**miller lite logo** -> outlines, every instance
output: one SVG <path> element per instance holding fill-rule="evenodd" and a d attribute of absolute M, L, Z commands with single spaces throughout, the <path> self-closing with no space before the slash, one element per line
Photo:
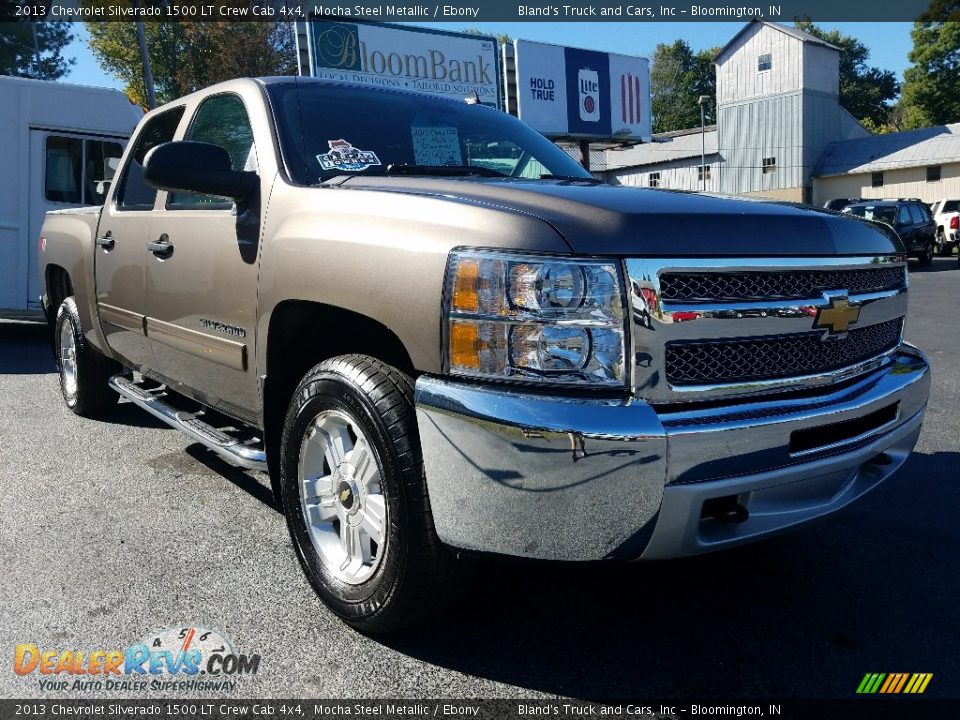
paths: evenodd
<path fill-rule="evenodd" d="M 587 69 L 580 69 L 578 73 L 579 107 L 579 116 L 582 121 L 595 122 L 600 121 L 599 94 L 599 77 L 597 72 Z"/>

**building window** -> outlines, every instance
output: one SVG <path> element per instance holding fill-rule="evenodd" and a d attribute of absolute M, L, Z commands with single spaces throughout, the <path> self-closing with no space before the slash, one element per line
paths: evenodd
<path fill-rule="evenodd" d="M 650 173 L 648 177 L 648 183 L 649 187 L 655 188 L 660 186 L 660 175 L 659 171 L 654 173 Z"/>
<path fill-rule="evenodd" d="M 935 165 L 933 166 L 926 166 L 926 178 L 927 182 L 939 182 L 941 179 L 941 165 Z"/>
<path fill-rule="evenodd" d="M 703 166 L 697 166 L 698 176 L 698 182 L 710 181 L 711 177 L 711 165 L 705 165 Z"/>
<path fill-rule="evenodd" d="M 762 54 L 758 56 L 758 72 L 768 71 L 772 69 L 772 54 L 768 53 L 766 54 Z"/>
<path fill-rule="evenodd" d="M 762 173 L 765 174 L 775 172 L 776 168 L 776 157 L 767 157 L 762 159 Z"/>
<path fill-rule="evenodd" d="M 883 172 L 875 172 L 871 174 L 871 187 L 883 187 Z"/>

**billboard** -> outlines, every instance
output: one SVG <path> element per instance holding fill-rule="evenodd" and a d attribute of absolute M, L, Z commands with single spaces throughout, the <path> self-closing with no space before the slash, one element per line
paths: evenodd
<path fill-rule="evenodd" d="M 651 141 L 649 61 L 645 58 L 605 53 L 521 40 L 515 40 L 515 50 L 518 114 L 521 119 L 549 137 L 595 138 Z"/>
<path fill-rule="evenodd" d="M 367 84 L 422 92 L 461 99 L 477 94 L 483 104 L 500 107 L 501 75 L 498 62 L 498 45 L 496 39 L 491 37 L 380 23 L 333 21 L 312 19 L 306 24 L 310 74 L 315 77 L 341 82 Z"/>

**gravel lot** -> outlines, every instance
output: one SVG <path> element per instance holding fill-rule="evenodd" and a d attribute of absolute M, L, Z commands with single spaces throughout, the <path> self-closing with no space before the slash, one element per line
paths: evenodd
<path fill-rule="evenodd" d="M 911 315 L 906 336 L 927 352 L 935 371 L 932 397 L 917 453 L 884 487 L 828 521 L 770 542 L 716 555 L 668 563 L 594 566 L 485 561 L 462 606 L 429 626 L 388 639 L 370 639 L 348 628 L 325 609 L 302 577 L 265 477 L 233 468 L 127 403 L 105 422 L 78 419 L 63 406 L 43 330 L 24 323 L 0 323 L 0 697 L 81 697 L 82 693 L 44 693 L 35 675 L 20 678 L 11 671 L 14 647 L 21 642 L 62 650 L 123 649 L 157 628 L 198 626 L 219 629 L 242 652 L 262 655 L 259 673 L 241 679 L 231 697 L 422 697 L 469 698 L 568 696 L 578 697 L 725 698 L 849 697 L 866 672 L 933 672 L 927 696 L 960 698 L 959 614 L 960 482 L 960 274 L 956 259 L 937 258 L 930 269 L 911 266 Z"/>

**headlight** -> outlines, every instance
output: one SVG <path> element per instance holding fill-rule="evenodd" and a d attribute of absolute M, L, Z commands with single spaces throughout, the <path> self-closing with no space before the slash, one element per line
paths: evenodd
<path fill-rule="evenodd" d="M 513 255 L 505 252 L 465 251 L 451 253 L 447 281 L 447 362 L 450 373 L 475 377 L 622 387 L 626 381 L 624 345 L 624 311 L 618 266 L 615 262 Z"/>

